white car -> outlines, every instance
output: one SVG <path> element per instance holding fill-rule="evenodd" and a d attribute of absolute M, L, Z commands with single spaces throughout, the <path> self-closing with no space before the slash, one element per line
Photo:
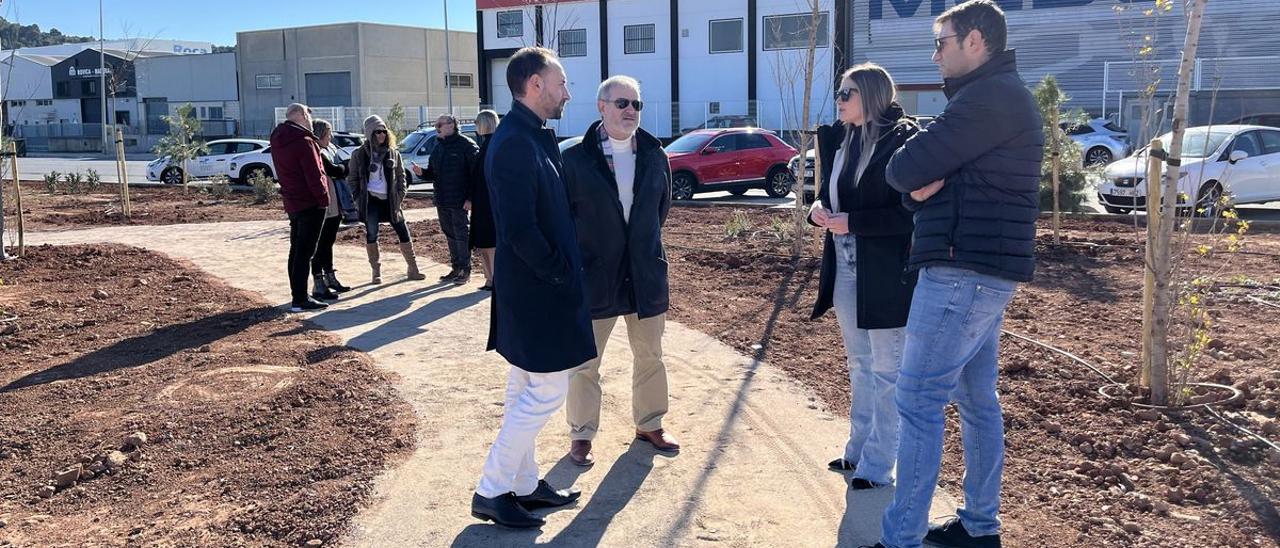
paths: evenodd
<path fill-rule="evenodd" d="M 208 150 L 187 162 L 185 167 L 189 179 L 207 178 L 226 173 L 229 160 L 238 155 L 262 150 L 269 146 L 268 141 L 253 139 L 222 139 L 206 143 Z M 173 165 L 167 156 L 148 162 L 146 172 L 148 181 L 158 181 L 168 184 L 181 184 L 182 178 L 183 166 Z"/>
<path fill-rule="evenodd" d="M 428 167 L 430 154 L 435 147 L 437 131 L 433 127 L 429 127 L 424 124 L 421 128 L 408 134 L 399 144 L 399 148 L 405 168 L 407 184 L 424 183 L 434 184 L 434 180 L 425 180 L 414 175 L 412 171 L 412 166 L 415 162 L 424 169 Z M 474 141 L 478 138 L 474 124 L 462 124 L 460 127 L 461 133 Z"/>
<path fill-rule="evenodd" d="M 242 154 L 232 157 L 225 167 L 227 176 L 231 181 L 241 184 L 249 184 L 251 180 L 257 173 L 274 179 L 274 166 L 270 152 L 270 145 L 259 150 Z"/>
<path fill-rule="evenodd" d="M 1187 128 L 1184 138 L 1178 177 L 1179 206 L 1194 207 L 1195 215 L 1214 216 L 1220 214 L 1219 199 L 1224 193 L 1230 194 L 1236 204 L 1268 202 L 1280 200 L 1280 129 L 1261 126 L 1241 125 L 1224 125 Z M 1113 163 L 1105 169 L 1105 178 L 1098 191 L 1099 199 L 1107 212 L 1121 214 L 1146 208 L 1147 184 L 1146 180 L 1147 152 L 1146 147 L 1133 156 Z M 1165 144 L 1170 142 L 1172 133 L 1159 137 Z"/>
<path fill-rule="evenodd" d="M 270 151 L 272 147 L 268 146 L 260 150 L 242 154 L 232 157 L 226 167 L 226 175 L 231 181 L 242 184 L 249 184 L 251 178 L 258 173 L 274 179 L 274 166 Z M 351 153 L 360 145 L 338 147 L 335 156 L 337 161 L 345 163 L 350 159 Z M 335 145 L 339 142 L 335 138 Z"/>
<path fill-rule="evenodd" d="M 1106 119 L 1092 119 L 1085 123 L 1069 128 L 1063 125 L 1070 138 L 1077 143 L 1081 150 L 1083 162 L 1087 166 L 1108 165 L 1116 159 L 1127 157 L 1132 149 L 1128 132 Z"/>

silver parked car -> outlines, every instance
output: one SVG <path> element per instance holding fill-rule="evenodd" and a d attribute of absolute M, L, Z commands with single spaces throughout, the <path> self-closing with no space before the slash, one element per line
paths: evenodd
<path fill-rule="evenodd" d="M 1064 122 L 1063 127 L 1067 130 L 1068 136 L 1080 146 L 1084 164 L 1088 166 L 1108 165 L 1117 159 L 1127 157 L 1133 149 L 1128 132 L 1107 119 L 1093 119 L 1074 127 L 1069 127 Z"/>

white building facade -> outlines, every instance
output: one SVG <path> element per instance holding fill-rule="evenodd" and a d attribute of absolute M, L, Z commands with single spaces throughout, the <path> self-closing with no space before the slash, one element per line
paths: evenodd
<path fill-rule="evenodd" d="M 627 74 L 640 79 L 647 104 L 641 125 L 665 138 L 716 119 L 745 118 L 768 129 L 795 129 L 799 122 L 810 3 L 798 0 L 477 0 L 480 102 L 505 112 L 512 98 L 505 82 L 506 60 L 521 46 L 542 45 L 560 52 L 574 98 L 559 126 L 562 136 L 581 132 L 595 117 L 595 85 L 608 75 Z M 1186 26 L 1183 2 L 1173 2 L 1171 11 L 1157 10 L 1155 0 L 996 0 L 1006 13 L 1009 29 L 1008 46 L 1017 51 L 1020 72 L 1030 87 L 1052 73 L 1079 110 L 1136 126 L 1147 111 L 1167 115 Z M 900 101 L 909 114 L 937 114 L 946 106 L 941 77 L 932 61 L 935 17 L 964 0 L 821 0 L 817 39 L 811 122 L 831 121 L 836 75 L 852 64 L 869 61 L 884 65 L 898 82 Z M 1280 113 L 1280 37 L 1273 27 L 1280 21 L 1280 0 L 1235 0 L 1209 2 L 1193 82 L 1191 124 L 1228 122 L 1249 115 Z M 1153 101 L 1142 96 L 1151 83 L 1156 91 Z"/>
<path fill-rule="evenodd" d="M 624 74 L 640 80 L 645 105 L 640 124 L 659 137 L 672 137 L 687 129 L 719 121 L 750 119 L 752 124 L 771 129 L 794 129 L 801 126 L 804 70 L 812 18 L 804 3 L 793 0 L 578 0 L 534 4 L 520 0 L 478 0 L 477 20 L 481 103 L 504 113 L 510 108 L 511 94 L 505 80 L 507 61 L 522 46 L 541 45 L 557 51 L 568 76 L 572 98 L 561 121 L 552 123 L 562 136 L 580 134 L 599 117 L 595 96 L 599 82 L 612 75 Z M 812 121 L 829 122 L 833 108 L 831 88 L 834 75 L 837 1 L 821 1 L 811 101 Z"/>

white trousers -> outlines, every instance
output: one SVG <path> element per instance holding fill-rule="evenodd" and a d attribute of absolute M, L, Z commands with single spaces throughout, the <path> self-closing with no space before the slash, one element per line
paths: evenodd
<path fill-rule="evenodd" d="M 493 498 L 512 492 L 521 496 L 530 494 L 537 488 L 539 476 L 535 454 L 536 438 L 549 419 L 564 403 L 568 390 L 570 371 L 550 373 L 534 373 L 512 366 L 509 372 L 502 425 L 486 459 L 481 479 L 476 491 L 481 497 Z"/>

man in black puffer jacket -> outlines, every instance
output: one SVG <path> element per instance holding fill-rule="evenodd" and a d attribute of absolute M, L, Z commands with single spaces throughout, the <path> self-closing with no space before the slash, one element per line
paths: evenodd
<path fill-rule="evenodd" d="M 459 133 L 457 119 L 447 114 L 439 117 L 435 125 L 437 132 L 437 142 L 429 157 L 427 170 L 434 179 L 434 199 L 442 229 L 447 239 L 450 255 L 451 271 L 439 280 L 464 285 L 469 281 L 470 268 L 469 229 L 468 212 L 470 208 L 471 166 L 480 149 L 473 140 Z M 417 176 L 423 177 L 423 170 L 415 164 L 412 168 Z"/>
<path fill-rule="evenodd" d="M 895 153 L 886 169 L 888 183 L 903 193 L 909 209 L 917 210 L 908 270 L 920 270 L 906 329 L 907 334 L 896 396 L 901 421 L 897 489 L 882 523 L 882 546 L 898 548 L 919 547 L 923 539 L 940 546 L 998 547 L 1000 543 L 998 516 L 1004 449 L 1003 418 L 996 391 L 999 339 L 1004 312 L 1019 283 L 1033 279 L 1035 223 L 1038 216 L 1039 181 L 1044 139 L 1036 102 L 1017 72 L 1014 52 L 1006 50 L 1007 30 L 1003 12 L 992 0 L 970 0 L 944 13 L 935 21 L 935 61 L 941 69 L 949 102 L 942 114 Z M 929 528 L 927 522 L 930 503 L 938 479 L 944 431 L 944 406 L 954 400 L 960 415 L 964 442 L 964 506 L 951 521 Z"/>

